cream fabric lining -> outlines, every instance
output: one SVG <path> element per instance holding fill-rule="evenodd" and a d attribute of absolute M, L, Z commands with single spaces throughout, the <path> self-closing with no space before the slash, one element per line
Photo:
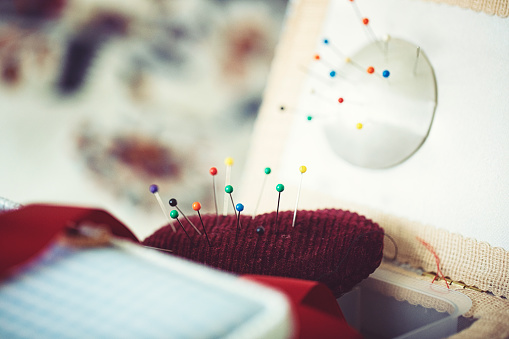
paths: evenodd
<path fill-rule="evenodd" d="M 481 11 L 491 15 L 496 15 L 505 18 L 509 16 L 509 0 L 426 0 L 431 2 L 443 3 L 473 10 L 477 12 Z"/>
<path fill-rule="evenodd" d="M 441 267 L 443 274 L 455 281 L 461 281 L 470 286 L 475 286 L 487 292 L 480 292 L 464 289 L 454 285 L 450 288 L 458 289 L 473 300 L 473 306 L 466 316 L 480 319 L 469 328 L 453 336 L 453 338 L 476 338 L 484 336 L 492 338 L 505 338 L 509 337 L 509 285 L 509 252 L 472 239 L 467 239 L 462 236 L 370 209 L 366 207 L 335 200 L 323 195 L 303 190 L 300 203 L 310 209 L 331 207 L 347 209 L 361 213 L 378 223 L 393 237 L 398 247 L 397 259 L 414 267 L 436 272 L 435 257 L 415 238 L 418 236 L 433 246 L 441 261 Z M 282 113 L 277 111 L 278 107 L 285 103 L 296 102 L 306 73 L 297 71 L 309 62 L 312 56 L 309 52 L 313 49 L 328 7 L 328 0 L 300 0 L 293 3 L 286 21 L 286 25 L 276 52 L 264 99 L 254 131 L 253 138 L 242 185 L 247 193 L 242 200 L 248 205 L 256 205 L 257 195 L 248 192 L 259 192 L 260 183 L 252 179 L 259 177 L 259 169 L 271 164 L 273 171 L 277 172 L 281 157 L 293 118 L 290 112 Z M 508 0 L 429 0 L 455 5 L 504 17 L 509 15 Z M 394 247 L 389 240 L 386 244 L 386 257 L 394 257 Z M 265 185 L 276 187 L 278 177 L 269 176 Z M 258 209 L 260 213 L 273 210 L 273 204 L 262 206 Z M 426 279 L 412 272 L 405 272 L 417 279 Z M 269 195 L 263 197 L 262 201 L 272 202 Z M 401 271 L 401 268 L 391 265 L 391 269 Z M 292 209 L 292 206 L 283 206 L 282 209 Z M 287 187 L 287 192 L 295 188 Z M 419 303 L 427 303 L 421 299 Z M 288 192 L 291 196 L 295 192 Z"/>

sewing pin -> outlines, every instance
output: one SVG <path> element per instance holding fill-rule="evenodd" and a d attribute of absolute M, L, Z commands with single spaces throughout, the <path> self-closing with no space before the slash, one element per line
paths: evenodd
<path fill-rule="evenodd" d="M 174 198 L 173 198 L 169 200 L 169 205 L 176 208 L 180 214 L 182 214 L 187 221 L 195 230 L 200 236 L 201 234 L 201 233 L 197 228 L 188 218 L 180 209 L 177 205 L 177 200 Z"/>
<path fill-rule="evenodd" d="M 229 194 L 233 208 L 233 209 L 235 213 L 236 214 L 237 214 L 236 211 L 234 202 L 232 196 L 233 190 L 233 186 L 229 185 L 228 185 L 226 186 L 225 187 L 225 194 Z"/>
<path fill-rule="evenodd" d="M 330 46 L 332 50 L 335 54 L 341 58 L 346 58 L 346 55 L 342 52 L 334 45 L 331 43 L 329 39 L 324 39 L 323 42 L 326 45 Z"/>
<path fill-rule="evenodd" d="M 390 41 L 391 37 L 391 36 L 387 34 L 383 37 L 384 47 L 384 52 L 385 60 L 387 63 L 388 59 L 389 41 Z"/>
<path fill-rule="evenodd" d="M 419 58 L 421 51 L 420 45 L 419 47 L 417 47 L 416 53 L 416 57 L 414 65 L 413 74 L 415 77 L 417 70 L 417 69 Z"/>
<path fill-rule="evenodd" d="M 383 54 L 384 50 L 380 46 L 375 34 L 374 33 L 369 24 L 370 21 L 367 17 L 363 17 L 355 1 L 354 0 L 350 0 L 359 19 L 365 27 L 366 28 L 366 32 L 368 36 L 378 47 L 382 52 Z"/>
<path fill-rule="evenodd" d="M 183 226 L 181 222 L 178 218 L 179 214 L 177 210 L 172 210 L 170 213 L 170 217 L 177 220 L 183 230 L 191 242 L 193 241 Z"/>
<path fill-rule="evenodd" d="M 238 212 L 237 217 L 237 226 L 235 242 L 237 242 L 238 233 L 240 226 L 240 215 L 241 213 L 244 209 L 244 205 L 240 203 L 239 203 L 237 204 L 236 204 L 235 208 Z"/>
<path fill-rule="evenodd" d="M 280 201 L 281 193 L 282 192 L 284 191 L 284 186 L 283 184 L 279 184 L 276 186 L 276 190 L 279 194 L 278 195 L 278 200 L 276 214 L 276 223 L 275 221 L 276 228 L 276 232 L 278 232 L 278 217 Z"/>
<path fill-rule="evenodd" d="M 345 55 L 342 51 L 340 51 L 338 47 L 331 43 L 332 42 L 328 39 L 324 39 L 323 41 L 325 45 L 330 46 L 331 50 L 339 57 L 345 61 L 345 63 L 347 63 L 351 64 L 362 71 L 364 71 L 364 70 L 360 65 L 355 62 L 349 57 Z"/>
<path fill-rule="evenodd" d="M 303 72 L 307 75 L 310 76 L 319 81 L 323 84 L 327 86 L 330 86 L 330 81 L 331 79 L 323 77 L 321 73 L 318 73 L 304 66 L 300 65 L 298 68 L 299 70 Z M 284 109 L 282 105 L 282 107 L 282 112 Z"/>
<path fill-rule="evenodd" d="M 201 205 L 199 202 L 194 202 L 192 205 L 193 210 L 194 210 L 197 212 L 200 219 L 200 221 L 202 225 L 203 230 L 206 236 L 207 241 L 209 245 L 210 248 L 211 246 L 211 244 L 208 237 L 203 221 L 200 213 Z"/>
<path fill-rule="evenodd" d="M 226 166 L 225 183 L 225 187 L 229 185 L 230 185 L 231 175 L 231 168 L 234 162 L 232 157 L 227 157 L 224 162 Z M 226 191 L 225 193 L 223 203 L 223 216 L 227 216 L 228 212 L 228 197 Z"/>
<path fill-rule="evenodd" d="M 172 228 L 174 232 L 175 233 L 176 233 L 176 229 L 174 225 L 173 226 L 173 221 L 169 218 L 166 210 L 160 196 L 158 192 L 158 186 L 154 184 L 149 187 L 150 192 L 155 196 L 155 197 L 158 202 L 164 216 L 167 220 L 169 224 Z"/>
<path fill-rule="evenodd" d="M 298 207 L 302 183 L 303 175 L 307 170 L 307 167 L 305 166 L 300 166 L 299 170 L 301 174 L 301 178 L 298 190 L 295 208 L 293 218 L 292 227 L 296 226 L 295 225 L 296 218 Z"/>
<path fill-rule="evenodd" d="M 143 245 L 144 249 L 145 248 L 161 251 L 168 252 L 172 253 L 174 251 L 167 249 L 166 249 L 155 247 Z"/>
<path fill-rule="evenodd" d="M 315 54 L 314 59 L 318 61 L 320 61 L 326 66 L 330 68 L 329 74 L 330 78 L 334 78 L 335 76 L 339 74 L 335 69 L 336 67 L 332 64 L 323 59 L 319 54 Z M 343 76 L 345 75 L 341 74 L 342 77 L 345 77 Z"/>
<path fill-rule="evenodd" d="M 260 192 L 255 208 L 253 212 L 252 219 L 254 219 L 256 215 L 257 210 L 261 201 L 262 196 L 264 188 L 266 183 L 267 177 L 271 172 L 271 168 L 270 167 L 266 167 L 264 170 L 265 175 L 263 181 L 260 191 Z M 308 120 L 312 120 L 310 119 L 308 117 Z"/>
<path fill-rule="evenodd" d="M 375 72 L 375 68 L 373 66 L 369 66 L 366 71 L 367 71 L 368 74 L 374 74 L 380 78 L 385 78 L 387 77 L 383 77 L 379 74 Z M 388 74 L 390 74 L 389 72 Z"/>
<path fill-rule="evenodd" d="M 218 172 L 216 167 L 211 167 L 209 171 L 209 172 L 212 176 L 212 185 L 214 201 L 215 207 L 216 217 L 216 221 L 217 223 L 218 215 L 218 210 L 216 194 L 215 176 L 217 175 L 217 171 Z"/>

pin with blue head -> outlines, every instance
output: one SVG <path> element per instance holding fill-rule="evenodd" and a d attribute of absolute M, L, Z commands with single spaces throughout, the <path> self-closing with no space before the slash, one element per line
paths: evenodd
<path fill-rule="evenodd" d="M 240 215 L 241 213 L 244 209 L 244 205 L 241 203 L 237 203 L 235 206 L 236 211 L 238 212 L 237 217 L 237 225 L 236 234 L 236 238 L 235 242 L 237 242 L 238 234 L 238 232 L 240 228 Z"/>
<path fill-rule="evenodd" d="M 177 220 L 181 227 L 184 232 L 191 242 L 192 242 L 192 240 L 181 222 L 178 217 L 179 215 L 178 211 L 176 210 L 172 210 L 170 213 L 170 217 L 173 219 Z"/>
<path fill-rule="evenodd" d="M 390 71 L 389 70 L 385 70 L 382 72 L 382 76 L 385 78 L 389 78 L 390 74 Z"/>
<path fill-rule="evenodd" d="M 224 162 L 226 166 L 225 177 L 225 187 L 230 185 L 231 177 L 231 170 L 234 162 L 233 158 L 229 157 L 227 157 Z M 223 203 L 223 216 L 227 216 L 228 212 L 228 194 L 225 192 Z M 235 212 L 235 207 L 234 210 Z"/>
<path fill-rule="evenodd" d="M 279 184 L 276 186 L 276 190 L 278 193 L 278 199 L 276 213 L 276 217 L 275 224 L 276 232 L 277 234 L 279 230 L 278 217 L 280 202 L 281 193 L 284 191 L 284 186 L 283 184 Z"/>
<path fill-rule="evenodd" d="M 346 55 L 334 44 L 327 38 L 325 38 L 324 40 L 323 38 L 323 43 L 333 51 L 338 57 L 342 58 L 342 59 L 346 57 Z"/>
<path fill-rule="evenodd" d="M 158 192 L 158 186 L 154 184 L 151 184 L 149 188 L 150 192 L 154 195 L 159 205 L 164 216 L 168 222 L 174 232 L 176 232 L 176 229 L 174 225 L 173 226 L 173 221 L 169 218 L 166 210 L 160 196 Z"/>
<path fill-rule="evenodd" d="M 203 230 L 205 234 L 209 247 L 212 247 L 209 239 L 200 213 L 201 205 L 199 202 L 194 202 L 192 205 L 193 211 L 194 209 L 197 213 L 199 217 L 202 227 Z"/>
<path fill-rule="evenodd" d="M 293 218 L 292 225 L 292 227 L 295 227 L 295 223 L 297 214 L 298 206 L 300 195 L 302 183 L 303 175 L 307 170 L 306 166 L 301 166 L 300 165 L 299 170 L 301 174 L 301 178 L 298 190 L 296 201 Z"/>
<path fill-rule="evenodd" d="M 177 200 L 174 198 L 173 198 L 169 200 L 169 205 L 172 207 L 176 208 L 176 209 L 186 220 L 194 229 L 200 236 L 201 234 L 201 233 L 197 228 L 188 218 L 180 209 L 177 205 Z"/>
<path fill-rule="evenodd" d="M 253 211 L 252 219 L 254 219 L 256 215 L 259 205 L 260 204 L 264 189 L 268 175 L 271 173 L 271 169 L 270 167 L 266 167 L 264 170 L 265 175 L 264 176 L 263 182 L 261 186 L 260 192 L 257 202 Z"/>

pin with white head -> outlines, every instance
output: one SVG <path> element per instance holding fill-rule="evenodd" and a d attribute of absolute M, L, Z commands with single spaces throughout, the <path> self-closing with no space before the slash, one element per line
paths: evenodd
<path fill-rule="evenodd" d="M 173 226 L 173 222 L 168 216 L 168 214 L 165 208 L 160 196 L 158 192 L 158 186 L 154 184 L 151 184 L 149 188 L 150 192 L 154 195 L 157 201 L 158 202 L 164 216 L 167 219 L 168 223 L 171 227 L 174 233 L 176 232 L 176 229 L 174 225 Z"/>
<path fill-rule="evenodd" d="M 205 234 L 209 247 L 211 247 L 211 244 L 209 239 L 200 213 L 201 205 L 199 202 L 194 202 L 192 205 L 193 210 L 195 210 L 198 214 L 202 227 L 203 230 Z"/>
<path fill-rule="evenodd" d="M 421 52 L 421 48 L 420 47 L 421 46 L 417 47 L 416 53 L 416 57 L 413 70 L 413 75 L 415 76 L 417 72 L 418 63 Z"/>
<path fill-rule="evenodd" d="M 174 198 L 173 198 L 169 200 L 169 205 L 172 207 L 176 208 L 180 214 L 182 214 L 186 220 L 194 229 L 200 236 L 201 234 L 201 233 L 197 228 L 188 218 L 180 209 L 177 205 L 177 200 Z"/>
<path fill-rule="evenodd" d="M 231 179 L 231 169 L 234 162 L 232 157 L 227 157 L 224 162 L 225 162 L 226 167 L 225 176 L 225 187 L 230 185 Z M 223 205 L 223 216 L 227 216 L 228 212 L 228 193 L 225 192 L 224 196 Z M 234 210 L 235 212 L 235 207 Z"/>
<path fill-rule="evenodd" d="M 391 36 L 387 34 L 385 35 L 384 35 L 382 39 L 384 44 L 384 54 L 385 60 L 387 63 L 388 59 L 389 43 L 390 39 L 391 41 Z"/>
<path fill-rule="evenodd" d="M 254 219 L 256 215 L 257 210 L 261 201 L 261 200 L 266 182 L 268 176 L 271 172 L 271 168 L 270 167 L 266 167 L 264 170 L 265 175 L 264 176 L 263 182 L 261 186 L 260 193 L 257 202 L 253 211 L 253 213 L 252 218 Z"/>
<path fill-rule="evenodd" d="M 296 201 L 293 218 L 292 225 L 292 227 L 295 227 L 296 216 L 297 216 L 298 205 L 300 197 L 301 188 L 302 184 L 303 174 L 307 171 L 307 167 L 305 166 L 300 166 L 299 169 L 301 176 L 300 182 L 297 195 Z"/>

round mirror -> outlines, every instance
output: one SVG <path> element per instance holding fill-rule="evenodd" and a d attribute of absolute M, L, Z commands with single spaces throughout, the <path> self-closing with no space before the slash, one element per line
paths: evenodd
<path fill-rule="evenodd" d="M 337 108 L 333 115 L 331 122 L 325 128 L 327 138 L 335 152 L 345 160 L 352 164 L 363 167 L 376 169 L 394 166 L 404 161 L 417 151 L 425 140 L 431 127 L 437 102 L 437 88 L 432 66 L 423 52 L 419 47 L 400 39 L 389 39 L 385 41 L 377 41 L 367 45 L 350 58 L 345 61 L 338 73 L 345 81 L 339 82 L 333 90 L 338 96 Z"/>

